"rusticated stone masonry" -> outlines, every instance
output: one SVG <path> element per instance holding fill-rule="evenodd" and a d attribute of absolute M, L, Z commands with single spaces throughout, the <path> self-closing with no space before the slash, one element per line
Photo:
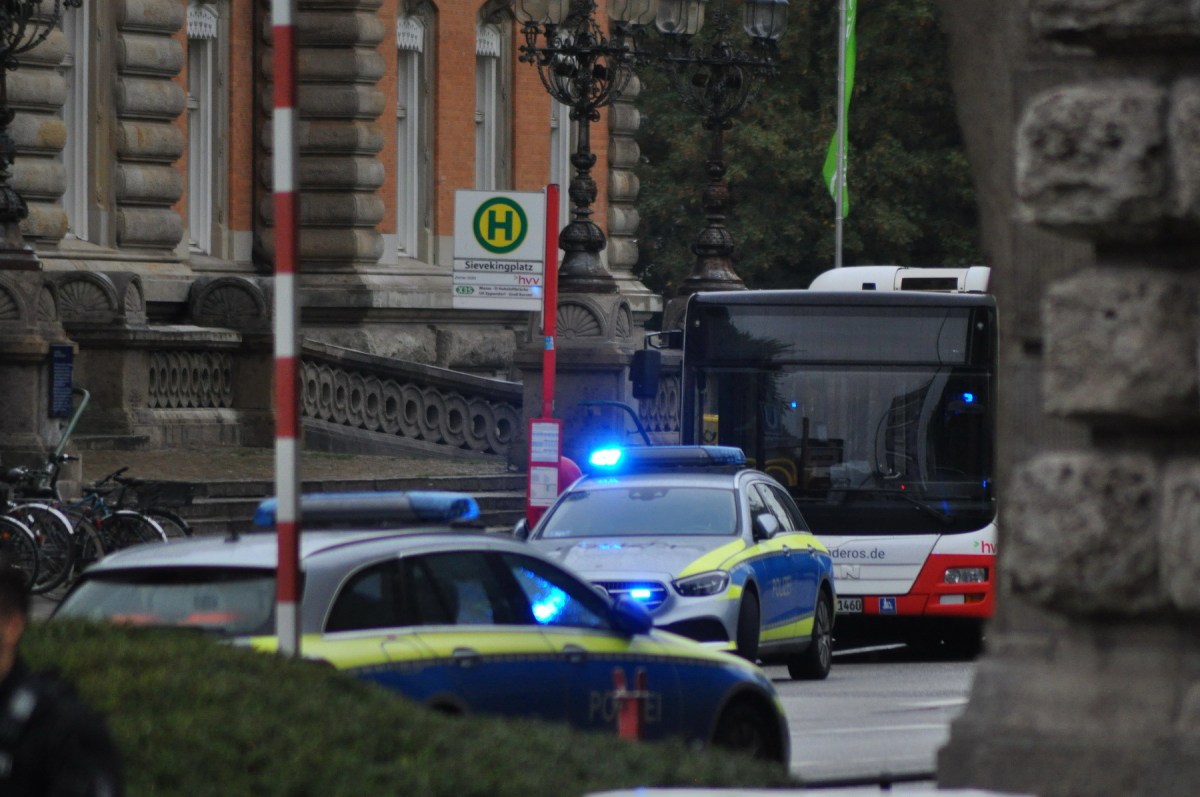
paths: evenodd
<path fill-rule="evenodd" d="M 64 58 L 64 38 L 61 30 L 54 30 L 38 48 L 22 57 L 20 70 L 7 73 L 8 103 L 17 113 L 10 130 L 19 153 L 12 167 L 12 184 L 25 200 L 30 214 L 22 224 L 22 232 L 28 239 L 60 240 L 67 230 L 67 217 L 57 202 L 65 191 L 65 175 L 60 155 L 66 143 L 66 129 L 61 115 L 67 86 L 58 69 Z"/>
<path fill-rule="evenodd" d="M 184 67 L 183 44 L 174 37 L 186 20 L 186 8 L 177 0 L 116 0 L 117 36 L 115 44 L 116 75 L 113 96 L 116 110 L 114 192 L 117 244 L 124 248 L 171 250 L 183 239 L 183 220 L 173 208 L 183 193 L 182 175 L 174 165 L 184 152 L 184 135 L 175 122 L 186 109 L 185 89 L 175 80 Z"/>
<path fill-rule="evenodd" d="M 379 16 L 380 0 L 300 0 L 298 7 L 298 180 L 302 190 L 300 202 L 300 256 L 307 272 L 338 271 L 374 265 L 383 254 L 383 240 L 376 227 L 384 217 L 384 203 L 378 191 L 384 181 L 384 166 L 377 156 L 383 148 L 382 133 L 375 121 L 385 108 L 385 99 L 377 84 L 386 68 L 378 47 L 387 33 Z M 265 157 L 259 176 L 262 200 L 258 244 L 268 263 L 273 256 L 272 159 Z M 269 22 L 269 1 L 260 0 L 264 9 L 263 54 L 260 67 L 269 80 L 272 70 Z M 260 95 L 263 117 L 269 119 L 272 109 L 271 85 L 266 81 Z M 273 133 L 267 124 L 260 144 L 269 154 Z"/>
<path fill-rule="evenodd" d="M 1038 230 L 1088 243 L 1095 255 L 1078 264 L 999 262 L 992 272 L 1003 283 L 1030 269 L 1052 272 L 1040 297 L 1041 411 L 1085 432 L 1072 446 L 1041 439 L 1026 447 L 1033 453 L 1011 464 L 1011 483 L 1002 486 L 998 609 L 968 703 L 939 756 L 939 786 L 971 786 L 1043 797 L 1193 795 L 1200 792 L 1200 634 L 1200 317 L 1200 3 L 1189 0 L 972 0 L 969 14 L 944 1 L 955 34 L 979 52 L 1010 53 L 1016 106 L 1011 109 L 1014 147 L 1012 194 L 1018 218 Z M 978 34 L 979 19 L 998 20 L 995 34 Z M 979 115 L 959 113 L 968 129 Z"/>

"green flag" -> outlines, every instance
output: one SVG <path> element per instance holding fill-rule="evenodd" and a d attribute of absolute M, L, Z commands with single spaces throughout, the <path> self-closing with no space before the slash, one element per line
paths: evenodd
<path fill-rule="evenodd" d="M 842 143 L 843 165 L 848 159 L 847 138 L 848 114 L 854 81 L 856 56 L 856 10 L 857 0 L 844 0 L 846 25 L 844 33 L 845 41 L 844 76 L 844 104 L 840 111 L 842 115 Z M 823 177 L 831 195 L 836 201 L 838 185 L 838 136 L 835 132 L 827 153 L 823 169 Z M 848 186 L 844 191 L 842 201 L 842 217 L 848 216 L 851 207 Z"/>

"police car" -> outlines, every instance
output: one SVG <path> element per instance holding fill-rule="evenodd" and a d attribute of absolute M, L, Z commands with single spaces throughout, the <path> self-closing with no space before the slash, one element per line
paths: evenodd
<path fill-rule="evenodd" d="M 646 739 L 673 737 L 738 749 L 764 759 L 787 763 L 790 743 L 786 720 L 772 683 L 756 666 L 653 628 L 648 614 L 633 600 L 612 600 L 520 541 L 466 527 L 480 511 L 469 495 L 434 493 L 318 494 L 302 498 L 301 562 L 303 591 L 300 612 L 302 654 L 395 690 L 430 707 L 452 713 L 481 712 L 565 722 L 582 729 L 614 729 L 628 690 L 639 692 L 640 737 Z M 196 537 L 117 551 L 89 568 L 58 608 L 56 616 L 208 629 L 264 651 L 276 650 L 274 618 L 277 538 L 272 532 L 229 537 Z M 258 522 L 274 525 L 274 505 L 269 501 L 259 508 Z"/>
<path fill-rule="evenodd" d="M 831 668 L 835 591 L 830 552 L 811 532 L 786 489 L 768 474 L 747 467 L 742 449 L 719 446 L 664 446 L 598 450 L 589 457 L 584 476 L 564 491 L 531 531 L 519 523 L 514 533 L 545 555 L 577 572 L 616 598 L 631 598 L 650 611 L 656 626 L 722 649 L 733 650 L 748 660 L 785 661 L 793 679 L 824 679 Z"/>

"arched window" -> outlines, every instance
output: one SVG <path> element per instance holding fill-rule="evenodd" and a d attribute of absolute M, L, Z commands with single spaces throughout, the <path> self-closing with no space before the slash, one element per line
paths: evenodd
<path fill-rule="evenodd" d="M 481 23 L 477 30 L 476 61 L 476 112 L 475 116 L 476 144 L 476 188 L 482 190 L 504 189 L 510 187 L 510 137 L 511 79 L 509 22 Z"/>
<path fill-rule="evenodd" d="M 188 230 L 190 250 L 194 253 L 214 255 L 214 221 L 217 198 L 217 132 L 219 99 L 217 73 L 218 67 L 217 45 L 220 20 L 216 9 L 211 6 L 193 4 L 188 7 L 187 26 L 188 42 L 187 107 L 188 143 Z"/>
<path fill-rule="evenodd" d="M 396 40 L 398 53 L 396 151 L 397 175 L 397 252 L 400 257 L 419 259 L 428 258 L 428 231 L 432 228 L 429 130 L 433 114 L 429 88 L 429 32 L 425 22 L 420 16 L 402 16 L 397 21 Z"/>

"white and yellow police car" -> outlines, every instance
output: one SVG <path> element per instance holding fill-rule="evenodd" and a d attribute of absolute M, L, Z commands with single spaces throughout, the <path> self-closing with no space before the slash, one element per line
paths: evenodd
<path fill-rule="evenodd" d="M 397 691 L 432 708 L 453 713 L 480 712 L 564 722 L 581 729 L 615 729 L 626 688 L 637 690 L 641 739 L 676 738 L 737 749 L 763 759 L 787 763 L 790 743 L 786 719 L 772 684 L 762 671 L 741 659 L 652 628 L 650 617 L 635 601 L 611 599 L 523 543 L 461 525 L 478 517 L 478 505 L 470 496 L 434 492 L 306 495 L 301 502 L 302 654 Z M 265 651 L 276 650 L 275 625 L 277 538 L 272 532 L 227 537 L 209 536 L 139 546 L 111 554 L 90 568 L 60 605 L 54 616 L 203 628 Z M 259 522 L 273 527 L 273 504 L 260 506 Z"/>
<path fill-rule="evenodd" d="M 785 662 L 793 679 L 824 679 L 831 668 L 835 594 L 831 557 L 825 545 L 810 533 L 802 515 L 785 488 L 767 474 L 747 467 L 742 449 L 719 446 L 657 446 L 598 450 L 590 457 L 583 477 L 564 491 L 531 531 L 518 524 L 514 534 L 548 557 L 576 571 L 615 598 L 628 597 L 643 604 L 658 627 L 721 649 L 733 650 L 746 659 Z"/>

